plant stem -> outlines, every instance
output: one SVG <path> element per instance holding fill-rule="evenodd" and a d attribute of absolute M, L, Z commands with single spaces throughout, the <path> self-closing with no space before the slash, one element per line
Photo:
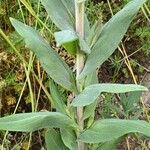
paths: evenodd
<path fill-rule="evenodd" d="M 79 2 L 79 0 L 75 0 L 75 6 L 76 22 L 76 31 L 81 38 L 84 38 L 84 2 Z M 78 76 L 79 76 L 84 66 L 84 55 L 80 50 L 80 49 L 77 50 L 76 61 L 76 80 L 77 86 L 79 93 L 82 91 L 82 83 L 78 80 Z M 78 107 L 77 110 L 77 118 L 78 124 L 80 128 L 81 132 L 82 131 L 84 127 L 83 114 L 83 107 Z M 78 142 L 78 150 L 84 150 L 84 143 Z"/>

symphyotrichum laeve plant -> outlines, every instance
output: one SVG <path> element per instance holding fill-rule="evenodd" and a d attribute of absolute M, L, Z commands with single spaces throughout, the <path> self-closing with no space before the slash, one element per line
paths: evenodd
<path fill-rule="evenodd" d="M 76 75 L 71 69 L 57 53 L 56 51 L 51 48 L 48 42 L 47 43 L 38 32 L 32 28 L 12 18 L 10 18 L 12 24 L 16 30 L 24 39 L 27 47 L 35 53 L 42 66 L 50 78 L 50 83 L 49 81 L 51 96 L 51 102 L 56 110 L 56 112 L 37 112 L 17 114 L 1 118 L 0 119 L 0 130 L 31 132 L 41 129 L 46 128 L 45 139 L 47 150 L 111 150 L 115 148 L 120 138 L 129 133 L 140 133 L 150 138 L 150 124 L 144 121 L 139 120 L 113 119 L 100 119 L 95 121 L 95 111 L 99 96 L 104 92 L 113 93 L 123 93 L 135 91 L 147 91 L 146 87 L 140 85 L 130 84 L 125 84 L 99 83 L 96 74 L 97 67 L 98 67 L 105 61 L 106 61 L 115 50 L 126 32 L 131 22 L 145 1 L 143 0 L 132 0 L 120 11 L 115 15 L 104 25 L 98 22 L 91 26 L 85 13 L 85 0 L 42 0 L 41 2 L 45 8 L 54 24 L 61 30 L 55 33 L 54 36 L 58 47 L 61 46 L 69 53 L 76 58 L 76 66 L 75 64 Z M 74 97 L 73 100 L 66 103 L 63 99 L 58 87 L 57 84 L 64 88 L 66 90 L 73 93 Z"/>

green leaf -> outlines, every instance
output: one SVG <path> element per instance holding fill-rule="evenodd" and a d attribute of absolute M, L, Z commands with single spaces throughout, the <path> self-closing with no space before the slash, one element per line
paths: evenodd
<path fill-rule="evenodd" d="M 90 31 L 89 35 L 87 39 L 87 41 L 90 46 L 91 49 L 95 44 L 99 38 L 102 30 L 102 22 L 100 21 L 96 21 L 92 27 Z"/>
<path fill-rule="evenodd" d="M 58 48 L 59 47 L 64 44 L 67 43 L 72 42 L 78 40 L 78 36 L 77 35 L 74 31 L 68 30 L 62 30 L 64 31 L 56 32 L 55 31 L 54 36 L 57 43 Z"/>
<path fill-rule="evenodd" d="M 94 102 L 95 102 L 95 101 L 102 92 L 115 93 L 122 93 L 134 91 L 146 91 L 147 89 L 146 87 L 134 84 L 109 84 L 105 83 L 107 84 L 97 84 L 91 85 L 85 88 L 80 94 L 76 96 L 71 105 L 75 107 L 80 106 L 84 106 L 89 105 Z"/>
<path fill-rule="evenodd" d="M 77 41 L 72 41 L 74 42 L 66 43 L 62 46 L 67 50 L 67 52 L 73 56 L 75 56 L 77 51 L 78 43 Z"/>
<path fill-rule="evenodd" d="M 85 84 L 84 85 L 85 87 L 89 86 L 93 84 L 98 84 L 99 81 L 98 80 L 97 71 L 95 71 L 93 72 L 88 75 L 87 76 L 85 79 Z"/>
<path fill-rule="evenodd" d="M 89 36 L 90 30 L 90 24 L 86 15 L 85 13 L 84 27 L 85 33 L 84 38 L 85 36 L 85 41 L 87 41 L 87 37 Z"/>
<path fill-rule="evenodd" d="M 74 30 L 74 17 L 73 13 L 74 9 L 74 5 L 72 0 L 66 1 L 68 0 L 43 0 L 41 1 L 49 15 L 51 19 L 59 29 L 64 30 Z"/>
<path fill-rule="evenodd" d="M 62 98 L 62 97 L 59 92 L 57 87 L 51 79 L 49 82 L 49 84 L 51 96 L 53 100 L 53 104 L 57 111 L 62 113 L 66 114 L 66 110 L 67 108 Z"/>
<path fill-rule="evenodd" d="M 26 45 L 29 48 L 34 52 L 40 61 L 41 64 L 50 77 L 57 83 L 59 84 L 65 88 L 72 91 L 76 91 L 75 82 L 74 76 L 72 72 L 68 66 L 62 59 L 49 45 L 40 35 L 39 33 L 30 27 L 20 22 L 15 19 L 12 18 L 10 19 L 12 24 L 15 28 L 18 33 L 25 39 Z"/>
<path fill-rule="evenodd" d="M 75 133 L 72 129 L 67 128 L 67 129 L 64 128 L 60 130 L 62 139 L 64 143 L 69 149 L 70 150 L 77 150 L 78 149 L 77 140 Z"/>
<path fill-rule="evenodd" d="M 87 0 L 78 0 L 78 3 L 82 3 L 86 1 Z"/>
<path fill-rule="evenodd" d="M 136 120 L 130 120 L 112 119 L 102 119 L 104 120 L 99 120 L 94 123 L 91 127 L 83 132 L 79 137 L 79 141 L 81 141 L 87 143 L 98 143 L 105 142 L 117 139 L 126 134 L 133 133 L 140 133 L 145 135 L 149 137 L 150 137 L 150 124 L 144 121 Z"/>
<path fill-rule="evenodd" d="M 45 134 L 45 138 L 46 146 L 47 150 L 68 150 L 68 149 L 64 144 L 61 138 L 60 133 L 57 132 L 53 129 L 49 129 Z"/>
<path fill-rule="evenodd" d="M 63 113 L 53 112 L 38 112 L 34 113 L 25 113 L 17 114 L 1 118 L 0 119 L 0 130 L 17 131 L 27 132 L 31 132 L 44 128 L 50 128 L 48 127 L 57 128 L 75 128 L 76 125 L 73 120 L 66 115 L 62 114 Z"/>
<path fill-rule="evenodd" d="M 75 44 L 73 45 L 72 46 L 73 47 L 66 47 L 68 48 L 66 49 L 69 53 L 73 54 L 75 53 L 74 50 L 75 52 L 77 48 L 76 44 L 77 46 L 77 41 L 79 41 L 80 50 L 88 54 L 92 51 L 91 50 L 90 48 L 84 39 L 80 38 L 76 33 L 76 32 L 69 30 L 62 30 L 64 31 L 56 32 L 55 32 L 54 36 L 57 43 L 58 48 L 59 47 L 63 45 L 64 48 L 69 45 L 68 44 L 71 46 L 71 44 Z M 74 47 L 76 49 L 73 49 L 71 48 Z"/>
<path fill-rule="evenodd" d="M 79 42 L 80 50 L 87 54 L 90 54 L 91 51 L 90 47 L 87 42 L 83 39 L 79 37 Z"/>
<path fill-rule="evenodd" d="M 120 141 L 121 143 L 121 139 L 123 138 L 118 138 L 120 139 L 115 140 L 117 139 L 103 143 L 98 144 L 98 146 L 93 149 L 95 150 L 117 150 L 117 146 Z"/>
<path fill-rule="evenodd" d="M 87 60 L 85 64 L 85 66 L 79 77 L 80 79 L 84 77 L 88 74 L 94 70 L 110 57 L 110 56 L 115 50 L 126 32 L 131 22 L 138 11 L 145 1 L 146 0 L 132 0 L 120 11 L 107 22 L 104 26 L 102 30 L 99 38 L 96 43 L 93 47 L 90 54 L 87 58 Z"/>
<path fill-rule="evenodd" d="M 74 0 L 68 0 L 70 1 L 66 0 L 42 0 L 41 3 L 43 4 L 51 19 L 59 29 L 64 30 L 71 30 L 75 31 L 75 9 Z M 90 29 L 89 24 L 89 22 L 85 14 L 85 25 L 84 23 L 85 29 L 85 37 L 87 37 L 89 33 Z"/>
<path fill-rule="evenodd" d="M 90 117 L 91 117 L 91 118 L 94 122 L 94 117 L 95 111 L 97 104 L 97 100 L 94 101 L 96 102 L 91 103 L 91 104 L 86 106 L 84 112 L 83 120 L 84 118 L 84 120 Z M 91 120 L 90 119 L 90 121 L 91 121 Z"/>
<path fill-rule="evenodd" d="M 85 107 L 84 112 L 83 118 L 86 119 L 90 117 L 91 118 L 90 121 L 91 122 L 95 121 L 94 120 L 95 109 L 97 104 L 97 101 L 95 101 L 95 102 Z M 96 71 L 92 73 L 87 76 L 85 80 L 85 87 L 90 86 L 92 84 L 98 84 L 98 79 Z"/>
<path fill-rule="evenodd" d="M 64 31 L 55 32 L 54 35 L 56 42 L 58 47 L 63 46 L 71 55 L 75 55 L 77 50 L 77 45 L 78 41 L 77 43 L 78 38 L 77 34 L 73 31 L 69 30 L 62 30 Z"/>

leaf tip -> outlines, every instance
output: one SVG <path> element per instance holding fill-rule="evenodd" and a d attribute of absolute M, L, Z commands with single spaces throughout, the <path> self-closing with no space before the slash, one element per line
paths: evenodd
<path fill-rule="evenodd" d="M 9 17 L 10 21 L 14 28 L 16 27 L 16 25 L 20 22 L 14 18 L 10 17 L 10 19 Z"/>
<path fill-rule="evenodd" d="M 149 91 L 149 89 L 145 86 L 139 85 L 142 91 Z"/>
<path fill-rule="evenodd" d="M 150 90 L 146 87 L 144 87 L 143 89 L 144 91 L 148 91 Z"/>
<path fill-rule="evenodd" d="M 9 17 L 9 19 L 12 25 L 15 21 L 15 19 L 11 17 Z"/>

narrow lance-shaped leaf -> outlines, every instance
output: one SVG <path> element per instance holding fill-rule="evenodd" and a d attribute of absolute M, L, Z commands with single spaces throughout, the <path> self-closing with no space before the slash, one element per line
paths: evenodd
<path fill-rule="evenodd" d="M 59 29 L 64 30 L 73 30 L 74 32 L 75 28 L 75 9 L 74 0 L 42 0 L 41 3 L 42 3 L 51 19 Z M 84 23 L 85 29 L 85 37 L 87 37 L 89 33 L 90 29 L 88 20 L 85 14 L 85 25 Z"/>
<path fill-rule="evenodd" d="M 132 84 L 109 84 L 105 83 L 107 84 L 97 84 L 91 85 L 85 88 L 80 94 L 76 96 L 72 103 L 72 106 L 76 106 L 74 107 L 80 106 L 84 106 L 89 105 L 94 102 L 95 102 L 95 101 L 102 92 L 115 93 L 122 93 L 134 91 L 145 91 L 148 89 L 145 87 L 140 85 Z"/>
<path fill-rule="evenodd" d="M 75 128 L 76 126 L 76 125 L 73 120 L 66 115 L 62 114 L 63 113 L 53 112 L 37 112 L 35 113 L 25 113 L 17 114 L 6 117 L 0 118 L 0 130 L 17 131 L 28 132 L 32 132 L 40 129 L 52 127 L 50 128 Z"/>
<path fill-rule="evenodd" d="M 87 87 L 94 84 L 98 84 L 99 83 L 96 69 L 95 71 L 89 74 L 85 79 L 84 87 Z"/>
<path fill-rule="evenodd" d="M 97 101 L 95 99 L 95 102 L 85 107 L 84 112 L 83 119 L 86 119 L 90 117 L 92 119 L 88 120 L 91 122 L 94 121 L 94 117 L 96 105 L 97 105 Z M 94 72 L 88 75 L 85 80 L 85 87 L 90 86 L 92 84 L 98 84 L 98 82 L 97 71 L 94 71 Z"/>
<path fill-rule="evenodd" d="M 136 120 L 130 120 L 112 119 L 102 119 L 104 120 L 99 120 L 94 123 L 91 127 L 83 132 L 79 137 L 79 141 L 81 141 L 87 143 L 98 143 L 105 142 L 117 139 L 122 136 L 126 134 L 133 133 L 140 133 L 145 135 L 146 136 L 150 137 L 150 124 L 144 121 Z"/>
<path fill-rule="evenodd" d="M 99 38 L 102 30 L 102 26 L 103 26 L 101 19 L 100 21 L 96 21 L 92 27 L 87 38 L 87 41 L 90 46 L 91 49 L 95 44 Z"/>
<path fill-rule="evenodd" d="M 146 0 L 132 0 L 120 11 L 107 22 L 104 26 L 102 30 L 99 38 L 91 51 L 90 55 L 87 58 L 87 60 L 84 68 L 79 77 L 80 78 L 82 78 L 94 70 L 110 57 L 110 55 L 114 52 L 127 30 L 131 22 L 138 11 L 145 1 Z M 100 29 L 101 31 L 101 28 Z"/>
<path fill-rule="evenodd" d="M 60 112 L 66 114 L 67 107 L 66 106 L 63 100 L 61 95 L 60 94 L 58 89 L 54 82 L 50 80 L 49 83 L 50 93 L 53 100 L 53 103 L 52 103 L 58 112 Z"/>
<path fill-rule="evenodd" d="M 48 13 L 51 19 L 59 29 L 64 30 L 74 30 L 74 17 L 72 13 L 74 8 L 72 7 L 74 7 L 73 2 L 72 0 L 69 0 L 67 3 L 66 0 L 43 0 L 41 1 Z"/>
<path fill-rule="evenodd" d="M 85 110 L 84 110 L 84 115 L 83 115 L 83 118 L 85 120 L 86 119 L 89 118 L 89 117 L 92 118 L 89 120 L 91 122 L 94 121 L 95 111 L 97 105 L 97 100 L 96 100 L 92 103 L 90 105 L 88 105 L 85 107 Z M 92 120 L 91 119 L 92 119 Z"/>
<path fill-rule="evenodd" d="M 62 59 L 49 45 L 40 35 L 37 31 L 26 25 L 12 18 L 10 19 L 12 23 L 12 24 L 16 30 L 24 39 L 26 43 L 26 46 L 32 50 L 36 55 L 40 61 L 41 64 L 50 77 L 56 82 L 65 88 L 69 90 L 74 91 L 76 90 L 74 77 L 72 72 L 68 66 Z"/>
<path fill-rule="evenodd" d="M 90 54 L 91 52 L 91 51 L 90 47 L 86 41 L 80 37 L 79 38 L 79 42 L 80 50 L 87 54 Z"/>
<path fill-rule="evenodd" d="M 101 143 L 101 145 L 93 150 L 117 150 L 117 145 L 121 142 L 122 138 L 120 138 L 118 139 L 113 140 L 103 143 Z"/>
<path fill-rule="evenodd" d="M 47 150 L 69 150 L 64 144 L 61 138 L 60 133 L 56 132 L 54 129 L 50 129 L 46 132 L 45 137 L 46 146 Z"/>
<path fill-rule="evenodd" d="M 77 142 L 77 138 L 75 132 L 71 129 L 67 128 L 67 129 L 64 128 L 60 130 L 61 134 L 62 140 L 64 143 L 69 149 L 70 150 L 77 150 L 78 148 Z"/>

